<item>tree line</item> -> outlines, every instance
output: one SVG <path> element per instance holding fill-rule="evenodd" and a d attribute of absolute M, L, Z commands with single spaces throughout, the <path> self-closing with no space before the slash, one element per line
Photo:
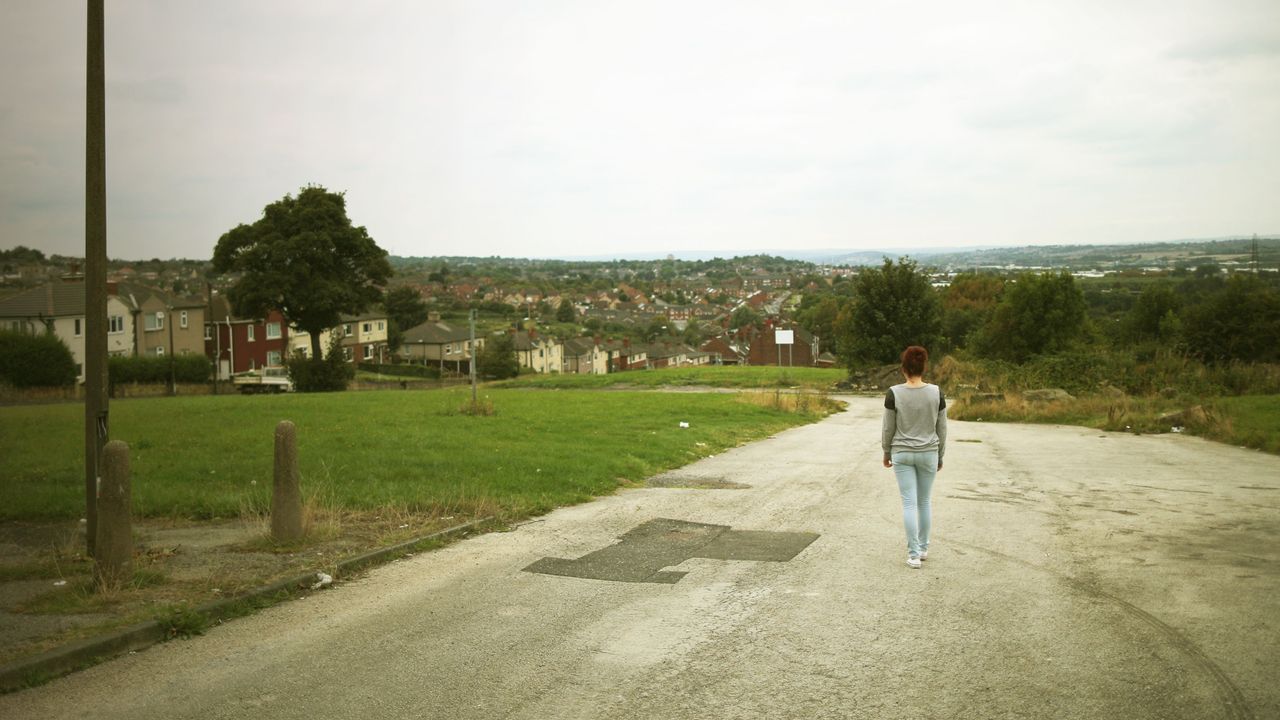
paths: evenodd
<path fill-rule="evenodd" d="M 1025 273 L 1012 277 L 978 273 L 960 273 L 945 288 L 937 288 L 915 261 L 907 258 L 864 271 L 856 277 L 804 296 L 797 313 L 797 322 L 824 340 L 824 349 L 833 351 L 849 369 L 896 362 L 904 346 L 922 344 L 934 354 L 961 353 L 975 357 L 1018 363 L 1070 351 L 1101 351 L 1149 355 L 1161 351 L 1181 353 L 1206 363 L 1243 362 L 1280 363 L 1280 290 L 1275 279 L 1239 272 L 1227 276 L 1213 268 L 1145 283 L 1140 291 L 1117 290 L 1123 309 L 1090 306 L 1079 282 L 1068 272 Z"/>

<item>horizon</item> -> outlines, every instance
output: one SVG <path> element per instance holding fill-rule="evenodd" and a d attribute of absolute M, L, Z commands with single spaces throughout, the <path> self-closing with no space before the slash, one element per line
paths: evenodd
<path fill-rule="evenodd" d="M 528 261 L 553 261 L 590 263 L 620 261 L 637 262 L 659 262 L 668 258 L 689 262 L 718 259 L 727 260 L 758 256 L 780 257 L 784 259 L 821 265 L 828 264 L 815 259 L 825 256 L 838 257 L 866 256 L 879 254 L 888 257 L 923 257 L 988 251 L 1063 248 L 1098 248 L 1155 245 L 1177 245 L 1228 242 L 1255 239 L 1262 241 L 1280 240 L 1280 233 L 1274 234 L 1257 234 L 1100 244 L 1093 243 L 985 245 L 926 247 L 906 249 L 885 248 L 853 249 L 848 248 L 784 249 L 773 248 L 720 251 L 655 251 L 627 256 L 560 256 L 430 255 L 400 255 L 388 253 L 389 257 L 405 260 L 466 259 Z M 109 257 L 110 262 L 148 262 L 154 260 L 165 262 L 207 262 L 206 258 L 181 257 L 157 258 Z M 71 259 L 83 259 L 83 255 L 69 255 L 61 253 L 46 253 L 46 257 L 56 256 Z M 21 244 L 0 250 L 7 251 L 23 247 L 44 251 Z"/>

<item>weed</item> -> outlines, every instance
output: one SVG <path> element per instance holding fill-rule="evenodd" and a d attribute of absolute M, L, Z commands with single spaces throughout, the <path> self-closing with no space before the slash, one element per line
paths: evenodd
<path fill-rule="evenodd" d="M 184 604 L 173 604 L 165 607 L 158 611 L 155 618 L 165 629 L 166 638 L 187 638 L 202 635 L 209 625 L 209 621 L 207 617 Z"/>

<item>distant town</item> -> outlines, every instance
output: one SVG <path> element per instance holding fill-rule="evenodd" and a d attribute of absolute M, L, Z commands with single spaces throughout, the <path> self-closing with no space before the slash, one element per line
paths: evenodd
<path fill-rule="evenodd" d="M 383 305 L 345 318 L 321 338 L 320 346 L 340 348 L 343 360 L 356 365 L 416 364 L 434 368 L 443 375 L 466 373 L 473 356 L 494 333 L 508 335 L 524 373 L 604 373 L 711 364 L 831 366 L 839 362 L 822 335 L 831 322 L 813 318 L 805 299 L 837 292 L 863 269 L 896 258 L 895 254 L 832 253 L 826 263 L 761 254 L 731 258 L 579 261 L 460 257 L 392 257 L 393 276 Z M 116 356 L 205 355 L 219 379 L 283 366 L 290 356 L 307 356 L 313 346 L 309 335 L 291 327 L 276 313 L 257 318 L 236 316 L 225 294 L 233 278 L 214 274 L 209 260 L 157 259 L 109 262 L 109 354 Z M 1114 246 L 1038 246 L 921 253 L 911 256 L 941 290 L 962 272 L 1014 276 L 1024 272 L 1067 271 L 1080 280 L 1094 314 L 1124 312 L 1126 296 L 1137 296 L 1144 282 L 1163 277 L 1249 272 L 1276 278 L 1280 272 L 1280 238 L 1247 238 Z M 42 325 L 65 341 L 79 365 L 83 362 L 84 261 L 20 246 L 0 252 L 0 328 L 32 332 Z M 474 347 L 470 319 L 476 317 Z"/>

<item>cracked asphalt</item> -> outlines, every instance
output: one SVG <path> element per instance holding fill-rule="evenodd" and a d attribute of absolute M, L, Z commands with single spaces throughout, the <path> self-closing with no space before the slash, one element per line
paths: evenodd
<path fill-rule="evenodd" d="M 1280 525 L 1280 458 L 1180 435 L 1132 436 L 1072 427 L 951 422 L 946 465 L 935 488 L 935 538 L 923 570 L 907 568 L 896 485 L 879 458 L 880 400 L 851 397 L 849 411 L 665 474 L 657 487 L 631 490 L 544 516 L 508 532 L 485 535 L 389 564 L 353 581 L 212 629 L 200 638 L 167 643 L 1 699 L 0 718 L 23 718 L 836 718 L 1280 718 L 1278 536 Z M 625 558 L 640 554 L 613 547 L 637 527 L 675 533 L 693 523 L 727 527 L 715 548 L 676 553 L 661 582 L 626 582 L 525 571 L 544 558 Z M 729 537 L 768 543 L 771 532 L 812 540 L 767 560 L 762 546 L 739 551 Z"/>

